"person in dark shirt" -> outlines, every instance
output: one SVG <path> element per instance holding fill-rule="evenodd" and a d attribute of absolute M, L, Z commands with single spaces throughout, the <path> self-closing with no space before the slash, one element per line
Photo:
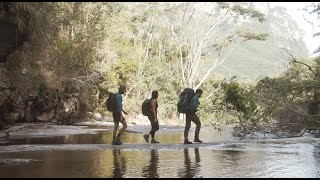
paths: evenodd
<path fill-rule="evenodd" d="M 150 101 L 151 101 L 151 112 L 148 116 L 148 118 L 151 124 L 151 132 L 150 130 L 149 134 L 146 134 L 143 136 L 147 143 L 148 141 L 149 143 L 149 135 L 151 135 L 151 143 L 159 143 L 159 142 L 155 140 L 155 133 L 158 129 L 159 131 L 159 126 L 157 114 L 158 103 L 157 102 L 158 94 L 158 90 L 157 92 L 156 90 L 152 92 L 152 97 Z"/>
<path fill-rule="evenodd" d="M 200 103 L 199 104 L 199 99 L 201 96 L 203 92 L 201 89 L 197 89 L 196 92 L 196 94 L 191 98 L 190 103 L 190 112 L 189 110 L 186 114 L 186 124 L 184 132 L 184 144 L 191 144 L 193 143 L 188 140 L 188 135 L 191 124 L 191 121 L 195 123 L 196 125 L 195 135 L 194 142 L 202 143 L 203 141 L 202 142 L 199 138 L 200 129 L 201 127 L 201 123 L 199 118 L 196 113 L 197 111 L 197 109 Z"/>

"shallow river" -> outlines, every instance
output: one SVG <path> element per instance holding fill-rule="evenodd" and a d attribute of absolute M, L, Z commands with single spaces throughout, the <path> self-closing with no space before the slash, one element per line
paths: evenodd
<path fill-rule="evenodd" d="M 211 127 L 202 127 L 200 136 L 205 142 L 201 144 L 183 145 L 183 129 L 166 127 L 158 132 L 155 137 L 161 144 L 147 144 L 142 137 L 142 132 L 146 132 L 149 127 L 140 126 L 138 132 L 126 132 L 122 138 L 124 145 L 118 146 L 111 146 L 111 129 L 109 128 L 96 134 L 73 135 L 52 137 L 33 137 L 27 138 L 11 137 L 9 146 L 0 146 L 0 177 L 116 177 L 226 177 L 274 177 L 280 177 L 320 178 L 320 143 L 319 139 L 308 137 L 277 139 L 252 139 L 240 140 L 232 137 L 228 130 L 219 131 Z M 194 128 L 189 133 L 190 140 L 193 140 Z M 4 150 L 12 148 L 9 152 Z"/>

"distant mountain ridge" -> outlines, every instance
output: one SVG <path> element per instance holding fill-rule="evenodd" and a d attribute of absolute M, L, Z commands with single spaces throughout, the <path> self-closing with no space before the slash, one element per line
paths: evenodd
<path fill-rule="evenodd" d="M 264 32 L 269 34 L 266 41 L 250 41 L 245 43 L 232 53 L 226 61 L 219 67 L 213 73 L 223 77 L 230 78 L 236 75 L 240 81 L 251 81 L 263 76 L 274 76 L 285 70 L 288 64 L 290 56 L 281 48 L 284 48 L 294 55 L 295 57 L 300 58 L 308 57 L 309 53 L 308 49 L 302 37 L 303 37 L 304 32 L 287 12 L 285 8 L 279 7 L 270 8 L 268 1 L 263 3 L 254 2 L 249 3 L 241 3 L 241 5 L 258 10 L 266 15 L 267 21 L 262 24 L 256 22 L 253 26 L 259 31 Z"/>
<path fill-rule="evenodd" d="M 259 41 L 253 40 L 245 42 L 234 51 L 230 55 L 222 64 L 212 71 L 212 75 L 217 75 L 223 78 L 230 78 L 235 76 L 242 81 L 251 81 L 263 76 L 274 76 L 284 71 L 287 67 L 290 56 L 281 48 L 284 48 L 293 55 L 298 58 L 308 57 L 309 53 L 308 49 L 302 37 L 303 37 L 304 32 L 287 12 L 285 8 L 281 7 L 277 7 L 271 8 L 269 2 L 230 2 L 229 5 L 233 5 L 237 4 L 243 7 L 254 9 L 265 14 L 267 21 L 263 23 L 258 22 L 257 20 L 251 19 L 243 24 L 255 33 L 266 33 L 269 35 L 266 41 Z M 176 22 L 172 23 L 180 22 L 184 13 L 183 9 L 188 9 L 186 17 L 188 17 L 194 12 L 199 13 L 196 20 L 190 18 L 188 22 L 193 29 L 189 29 L 186 31 L 187 37 L 191 37 L 200 31 L 199 29 L 206 31 L 210 27 L 205 27 L 204 22 L 211 12 L 217 12 L 213 16 L 218 17 L 219 11 L 212 10 L 217 6 L 217 2 L 157 2 L 153 8 L 164 6 L 169 15 L 177 18 L 168 19 Z M 212 53 L 212 57 L 209 57 L 201 70 L 201 75 L 204 75 L 212 65 L 216 57 Z M 227 25 L 224 30 L 219 31 L 222 33 L 229 28 L 237 27 L 243 28 L 241 17 L 235 24 L 231 18 L 232 23 Z M 126 3 L 132 9 L 138 8 L 143 9 L 145 3 Z M 162 17 L 159 17 L 158 22 L 165 22 L 169 20 Z M 209 46 L 205 48 L 210 48 Z"/>

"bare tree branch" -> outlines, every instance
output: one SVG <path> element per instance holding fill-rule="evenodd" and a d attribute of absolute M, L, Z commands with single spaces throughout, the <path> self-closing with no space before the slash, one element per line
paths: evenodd
<path fill-rule="evenodd" d="M 307 66 L 310 71 L 315 75 L 316 74 L 310 65 L 307 64 L 299 61 L 297 61 L 297 59 L 290 53 L 284 48 L 280 48 L 282 49 L 289 55 L 291 56 L 292 60 L 292 62 L 301 64 Z"/>
<path fill-rule="evenodd" d="M 234 49 L 240 45 L 240 44 L 244 42 L 245 41 L 241 41 L 241 42 L 235 45 L 228 53 L 223 59 L 221 62 L 215 65 L 208 70 L 206 74 L 202 79 L 196 86 L 194 89 L 196 90 L 197 89 L 200 87 L 210 74 L 212 71 L 214 69 L 218 66 L 224 62 Z"/>

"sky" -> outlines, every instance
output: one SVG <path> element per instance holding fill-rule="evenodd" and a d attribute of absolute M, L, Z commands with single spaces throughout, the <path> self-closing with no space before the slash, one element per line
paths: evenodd
<path fill-rule="evenodd" d="M 310 53 L 310 55 L 314 56 L 319 55 L 319 53 L 314 55 L 312 55 L 312 51 L 313 53 L 320 45 L 320 37 L 312 37 L 313 33 L 320 32 L 319 24 L 319 21 L 316 16 L 312 16 L 310 15 L 306 12 L 301 9 L 305 7 L 306 6 L 312 4 L 312 2 L 269 2 L 271 8 L 275 6 L 279 6 L 284 7 L 286 8 L 288 13 L 292 16 L 292 18 L 296 20 L 296 21 L 302 30 L 303 29 L 305 32 L 304 41 L 305 41 Z M 313 26 L 304 19 L 304 15 L 310 22 L 314 23 L 314 25 Z"/>

